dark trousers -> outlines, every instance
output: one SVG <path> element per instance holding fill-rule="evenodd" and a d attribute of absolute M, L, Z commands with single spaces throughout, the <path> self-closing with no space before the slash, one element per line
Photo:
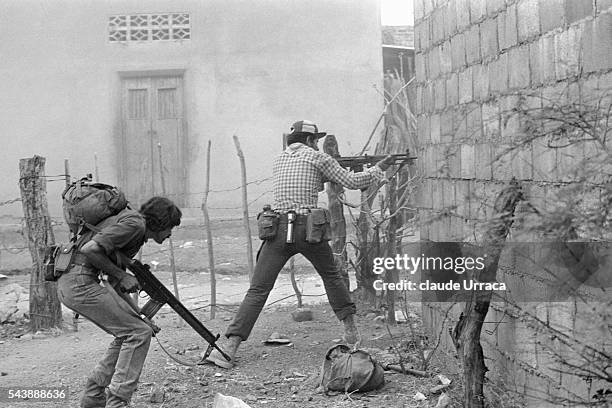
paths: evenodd
<path fill-rule="evenodd" d="M 322 279 L 324 284 L 329 303 L 340 321 L 356 312 L 356 308 L 350 297 L 350 293 L 341 276 L 330 247 L 326 241 L 316 244 L 311 244 L 305 241 L 305 227 L 303 223 L 294 224 L 295 242 L 290 244 L 286 243 L 287 223 L 281 223 L 274 239 L 265 241 L 258 254 L 257 261 L 250 286 L 238 311 L 226 332 L 226 336 L 240 336 L 244 341 L 248 338 L 257 319 L 273 287 L 279 273 L 288 260 L 294 255 L 300 253 L 310 261 Z"/>

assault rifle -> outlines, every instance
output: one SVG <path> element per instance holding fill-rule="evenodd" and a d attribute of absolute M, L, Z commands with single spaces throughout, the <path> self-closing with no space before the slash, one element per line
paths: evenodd
<path fill-rule="evenodd" d="M 386 155 L 366 155 L 362 156 L 334 157 L 342 167 L 357 172 L 363 171 L 364 166 L 370 167 L 372 165 L 382 160 L 388 156 Z M 413 162 L 418 158 L 414 156 L 410 156 L 408 149 L 405 154 L 394 154 L 390 155 L 393 159 L 392 165 Z"/>
<path fill-rule="evenodd" d="M 149 322 L 166 303 L 205 340 L 209 345 L 200 363 L 202 362 L 209 356 L 213 349 L 217 349 L 226 360 L 230 361 L 231 359 L 216 343 L 220 336 L 218 333 L 215 337 L 173 294 L 150 272 L 150 265 L 142 264 L 140 261 L 129 258 L 125 255 L 117 252 L 122 263 L 135 275 L 142 289 L 149 295 L 150 299 L 140 310 L 140 314 L 145 321 Z"/>

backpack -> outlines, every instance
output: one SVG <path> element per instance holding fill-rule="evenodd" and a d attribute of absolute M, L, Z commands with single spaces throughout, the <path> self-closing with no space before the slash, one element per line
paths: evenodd
<path fill-rule="evenodd" d="M 115 215 L 124 209 L 128 206 L 128 202 L 123 192 L 116 187 L 106 184 L 93 182 L 88 178 L 83 178 L 68 185 L 62 193 L 64 218 L 68 225 L 72 234 L 75 236 L 81 233 L 85 224 L 95 225 L 110 216 Z"/>
<path fill-rule="evenodd" d="M 352 350 L 346 345 L 340 344 L 330 348 L 326 353 L 321 375 L 321 386 L 325 392 L 330 391 L 355 392 L 365 392 L 374 390 L 380 388 L 384 383 L 384 371 L 381 365 L 375 361 L 371 355 L 364 350 Z"/>

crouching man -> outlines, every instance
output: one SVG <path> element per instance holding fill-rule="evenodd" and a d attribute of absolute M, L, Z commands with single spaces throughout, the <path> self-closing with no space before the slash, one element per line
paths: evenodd
<path fill-rule="evenodd" d="M 180 224 L 182 212 L 172 201 L 162 197 L 153 197 L 143 204 L 139 212 L 128 207 L 115 215 L 107 218 L 96 226 L 101 232 L 87 231 L 78 241 L 78 248 L 70 269 L 58 279 L 58 295 L 61 302 L 71 309 L 94 323 L 103 330 L 115 337 L 104 356 L 89 375 L 80 404 L 81 408 L 95 408 L 100 407 L 115 408 L 127 406 L 137 386 L 148 351 L 153 331 L 140 317 L 127 293 L 139 290 L 138 280 L 118 264 L 114 252 L 119 251 L 132 258 L 149 238 L 160 244 L 171 235 L 172 228 Z M 108 274 L 108 280 L 101 285 L 100 274 Z"/>

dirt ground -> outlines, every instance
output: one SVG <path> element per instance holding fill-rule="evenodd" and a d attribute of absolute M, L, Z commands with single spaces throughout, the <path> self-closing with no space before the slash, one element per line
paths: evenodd
<path fill-rule="evenodd" d="M 208 365 L 182 366 L 171 359 L 162 351 L 158 341 L 175 357 L 191 362 L 198 362 L 207 344 L 169 308 L 162 308 L 155 320 L 162 330 L 152 344 L 138 389 L 132 401 L 132 407 L 211 407 L 216 393 L 238 397 L 252 407 L 435 407 L 438 395 L 427 395 L 430 388 L 439 384 L 436 374 L 443 374 L 453 381 L 448 394 L 452 401 L 450 407 L 458 407 L 459 379 L 455 361 L 452 357 L 435 354 L 430 369 L 431 377 L 422 378 L 389 371 L 385 371 L 385 385 L 375 392 L 328 395 L 317 392 L 318 379 L 325 352 L 330 347 L 339 342 L 343 331 L 326 301 L 321 281 L 306 261 L 301 259 L 296 262 L 298 283 L 304 294 L 306 306 L 313 310 L 314 321 L 294 322 L 290 314 L 297 307 L 287 272 L 281 273 L 270 298 L 250 338 L 239 349 L 236 368 L 226 371 Z M 60 402 L 0 403 L 7 407 L 77 407 L 84 380 L 113 338 L 91 323 L 79 318 L 76 332 L 71 324 L 71 313 L 65 310 L 66 330 L 32 335 L 20 317 L 15 323 L 0 324 L 0 387 L 69 387 L 69 400 Z M 232 317 L 248 286 L 244 256 L 244 240 L 239 222 L 221 226 L 215 233 L 215 261 L 217 276 L 217 303 L 221 305 L 215 319 L 210 320 L 210 276 L 202 229 L 186 227 L 175 232 L 174 243 L 181 301 L 214 333 L 222 333 Z M 408 366 L 415 360 L 421 339 L 412 338 L 407 324 L 389 327 L 375 317 L 383 312 L 361 307 L 358 322 L 363 341 L 361 345 L 384 363 L 398 363 L 400 354 Z M 168 246 L 152 245 L 143 251 L 143 261 L 156 265 L 157 273 L 161 280 L 171 288 Z M 14 272 L 27 260 L 17 259 L 15 255 L 9 268 L 13 273 L 0 281 L 0 288 L 16 283 L 27 290 L 29 275 Z M 271 346 L 262 344 L 272 332 L 278 332 L 291 340 L 291 345 Z M 409 324 L 419 325 L 418 304 L 410 303 Z M 165 401 L 155 403 L 150 400 L 154 390 L 163 391 Z M 418 391 L 428 396 L 426 400 L 418 401 L 413 398 Z"/>

